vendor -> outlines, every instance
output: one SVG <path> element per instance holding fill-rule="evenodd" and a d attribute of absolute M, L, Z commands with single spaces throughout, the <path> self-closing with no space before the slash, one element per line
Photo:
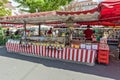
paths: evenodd
<path fill-rule="evenodd" d="M 84 32 L 85 36 L 86 40 L 92 40 L 93 31 L 94 30 L 90 29 L 90 25 L 88 25 L 86 30 L 84 30 L 83 34 Z"/>
<path fill-rule="evenodd" d="M 47 31 L 49 32 L 47 32 L 48 36 L 52 36 L 52 28 L 49 28 L 51 29 Z"/>

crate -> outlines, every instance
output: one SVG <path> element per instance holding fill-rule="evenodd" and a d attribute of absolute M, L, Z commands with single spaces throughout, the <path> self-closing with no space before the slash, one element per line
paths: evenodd
<path fill-rule="evenodd" d="M 98 53 L 98 63 L 110 64 L 109 63 L 109 50 L 99 50 Z"/>

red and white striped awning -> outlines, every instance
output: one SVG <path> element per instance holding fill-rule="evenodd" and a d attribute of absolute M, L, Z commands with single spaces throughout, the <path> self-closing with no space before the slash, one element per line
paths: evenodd
<path fill-rule="evenodd" d="M 73 22 L 77 22 L 88 21 L 94 21 L 98 20 L 99 12 L 97 11 L 97 7 L 96 9 L 86 11 L 80 12 L 81 11 L 77 12 L 66 12 L 54 11 L 46 12 L 34 13 L 23 15 L 16 16 L 12 16 L 4 17 L 0 19 L 0 22 L 4 22 L 15 23 L 24 23 L 24 21 L 27 23 L 31 24 L 35 23 L 36 24 L 40 23 L 42 24 L 46 23 L 44 24 L 51 23 L 63 23 L 67 21 L 70 17 L 73 19 Z"/>
<path fill-rule="evenodd" d="M 36 13 L 27 14 L 25 15 L 11 16 L 0 18 L 0 23 L 19 24 L 23 24 L 25 22 L 29 24 L 59 24 L 68 23 L 66 22 L 70 23 L 73 22 L 71 23 L 76 23 L 80 25 L 106 25 L 111 26 L 111 25 L 113 26 L 120 25 L 120 1 L 118 0 L 115 2 L 101 2 L 98 6 L 97 8 L 91 10 L 85 11 L 80 12 L 80 11 L 75 12 L 71 12 L 57 11 L 42 12 Z M 69 19 L 71 19 L 73 20 L 69 22 Z"/>

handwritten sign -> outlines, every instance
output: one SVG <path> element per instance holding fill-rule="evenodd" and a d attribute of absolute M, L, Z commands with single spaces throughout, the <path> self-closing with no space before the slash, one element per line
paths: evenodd
<path fill-rule="evenodd" d="M 80 48 L 85 49 L 86 48 L 86 44 L 80 44 Z"/>

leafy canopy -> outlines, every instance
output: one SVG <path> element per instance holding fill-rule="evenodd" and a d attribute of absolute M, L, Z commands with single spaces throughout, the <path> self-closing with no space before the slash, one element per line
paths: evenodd
<path fill-rule="evenodd" d="M 5 4 L 9 1 L 7 0 L 0 0 L 0 18 L 2 16 L 6 16 L 11 15 L 11 11 L 8 9 L 6 9 Z"/>
<path fill-rule="evenodd" d="M 17 7 L 22 8 L 20 7 L 24 8 L 20 10 L 24 11 L 29 12 L 31 13 L 36 12 L 51 11 L 54 10 L 59 10 L 61 6 L 63 6 L 68 4 L 73 0 L 13 0 L 19 3 L 20 5 Z"/>

